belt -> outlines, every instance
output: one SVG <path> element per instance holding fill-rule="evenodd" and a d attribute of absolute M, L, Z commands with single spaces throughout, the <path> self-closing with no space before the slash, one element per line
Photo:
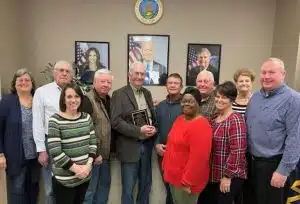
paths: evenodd
<path fill-rule="evenodd" d="M 251 155 L 251 159 L 255 161 L 266 162 L 279 162 L 281 160 L 282 156 L 282 154 L 278 155 L 277 155 L 270 157 L 258 157 Z"/>

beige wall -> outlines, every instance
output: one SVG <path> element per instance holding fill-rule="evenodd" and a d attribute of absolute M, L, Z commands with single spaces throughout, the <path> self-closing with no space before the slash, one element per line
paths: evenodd
<path fill-rule="evenodd" d="M 43 83 L 43 78 L 39 73 L 47 62 L 61 59 L 74 60 L 74 40 L 90 40 L 109 41 L 111 46 L 110 64 L 115 77 L 113 89 L 120 87 L 127 83 L 127 33 L 170 34 L 170 50 L 169 73 L 178 72 L 185 77 L 187 49 L 187 43 L 222 43 L 221 81 L 231 79 L 235 69 L 242 67 L 248 67 L 258 70 L 263 59 L 270 56 L 271 52 L 275 11 L 275 0 L 194 0 L 184 1 L 180 0 L 164 1 L 164 15 L 160 22 L 151 26 L 145 26 L 138 21 L 134 14 L 134 1 L 126 1 L 120 0 L 108 1 L 54 0 L 50 1 L 44 0 L 27 0 L 23 7 L 22 19 L 24 43 L 23 56 L 24 63 L 34 71 L 39 83 Z M 164 87 L 149 87 L 153 92 L 154 98 L 163 99 L 165 94 Z"/>
<path fill-rule="evenodd" d="M 0 34 L 0 55 L 1 63 L 0 68 L 1 84 L 6 90 L 9 86 L 14 72 L 20 65 L 21 46 L 20 23 L 20 17 L 19 13 L 20 11 L 20 7 L 18 4 L 18 0 L 0 0 L 0 23 L 1 27 Z"/>
<path fill-rule="evenodd" d="M 16 0 L 0 0 L 0 23 L 1 27 L 0 34 L 0 56 L 1 62 L 0 69 L 1 87 L 8 88 L 10 83 L 11 77 L 16 69 L 20 66 L 20 61 L 19 57 L 21 53 L 20 50 L 21 46 L 20 42 L 19 11 L 19 7 Z M 6 203 L 6 187 L 5 183 L 6 183 L 4 170 L 0 170 L 0 204 Z"/>
<path fill-rule="evenodd" d="M 296 69 L 297 57 L 299 38 L 299 31 L 300 21 L 299 17 L 300 11 L 299 5 L 300 1 L 298 0 L 291 0 L 287 1 L 283 0 L 277 0 L 275 22 L 273 38 L 272 57 L 278 57 L 284 60 L 286 67 L 287 71 L 286 80 L 287 84 L 294 88 L 295 84 Z"/>

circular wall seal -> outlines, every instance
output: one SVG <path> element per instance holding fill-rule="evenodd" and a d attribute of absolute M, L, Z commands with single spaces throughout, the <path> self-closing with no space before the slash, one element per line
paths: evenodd
<path fill-rule="evenodd" d="M 162 17 L 163 11 L 163 6 L 161 0 L 137 0 L 136 4 L 135 5 L 135 13 L 137 17 L 142 23 L 147 24 L 153 24 L 157 22 Z"/>

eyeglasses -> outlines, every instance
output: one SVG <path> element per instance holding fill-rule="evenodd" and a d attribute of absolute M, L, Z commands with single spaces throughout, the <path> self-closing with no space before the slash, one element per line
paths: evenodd
<path fill-rule="evenodd" d="M 32 82 L 32 80 L 30 79 L 17 79 L 16 82 L 21 83 L 25 82 L 26 83 Z"/>

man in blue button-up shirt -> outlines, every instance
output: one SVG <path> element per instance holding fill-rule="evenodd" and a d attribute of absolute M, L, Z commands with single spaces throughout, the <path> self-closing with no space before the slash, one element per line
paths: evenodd
<path fill-rule="evenodd" d="M 252 164 L 250 180 L 252 179 L 256 195 L 256 204 L 281 204 L 285 203 L 284 192 L 284 187 L 288 176 L 292 173 L 295 168 L 300 156 L 300 95 L 295 91 L 284 84 L 285 72 L 284 64 L 280 59 L 274 58 L 270 58 L 263 63 L 261 68 L 260 81 L 262 87 L 260 91 L 256 92 L 252 97 L 249 103 L 246 114 L 246 119 L 248 131 L 248 142 L 249 150 L 252 156 L 251 166 Z"/>

